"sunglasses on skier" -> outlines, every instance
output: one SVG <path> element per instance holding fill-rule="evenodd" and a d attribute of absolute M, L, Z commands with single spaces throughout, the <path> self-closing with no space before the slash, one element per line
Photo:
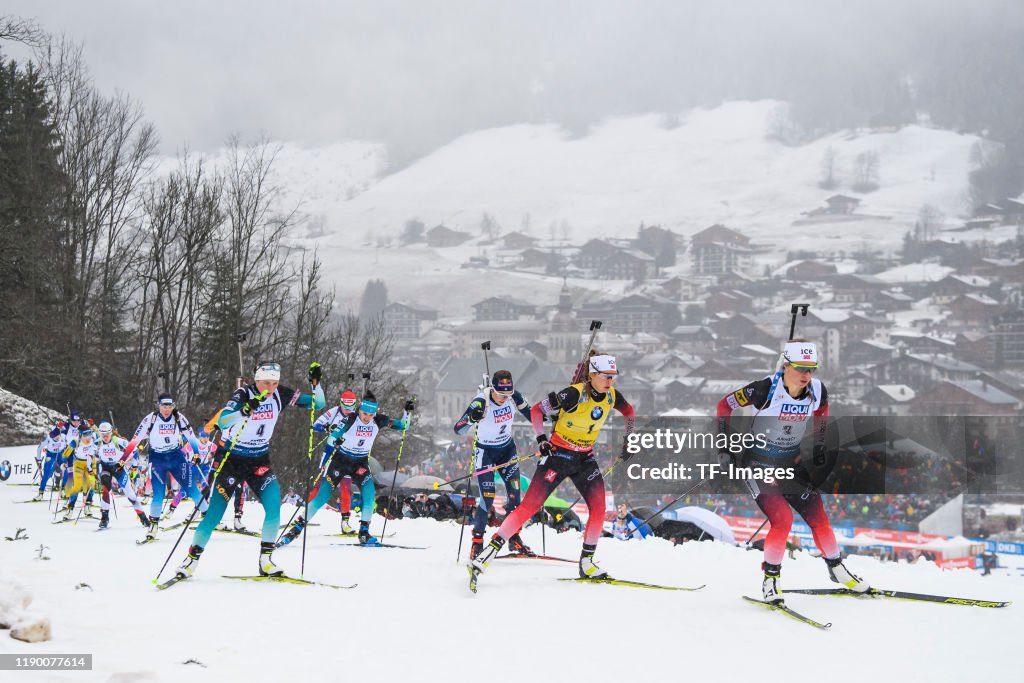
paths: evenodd
<path fill-rule="evenodd" d="M 618 376 L 617 374 L 605 373 L 594 373 L 599 377 L 606 380 L 611 381 L 615 381 Z"/>
<path fill-rule="evenodd" d="M 807 366 L 792 364 L 791 362 L 790 367 L 792 368 L 797 372 L 801 374 L 813 374 L 817 371 L 818 367 L 816 366 Z"/>

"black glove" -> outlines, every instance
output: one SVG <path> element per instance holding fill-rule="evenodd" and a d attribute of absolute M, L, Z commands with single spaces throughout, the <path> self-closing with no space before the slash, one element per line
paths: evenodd
<path fill-rule="evenodd" d="M 632 458 L 636 454 L 629 451 L 628 444 L 624 442 L 620 454 L 620 461 L 625 462 Z"/>
<path fill-rule="evenodd" d="M 718 451 L 719 462 L 722 467 L 728 467 L 729 464 L 736 464 L 736 455 L 729 450 L 723 448 Z"/>
<path fill-rule="evenodd" d="M 479 422 L 483 419 L 485 412 L 483 405 L 474 405 L 474 406 L 470 413 L 470 420 L 475 423 Z"/>
<path fill-rule="evenodd" d="M 308 379 L 313 386 L 317 386 L 320 382 L 322 377 L 322 367 L 317 361 L 310 364 L 308 371 Z"/>
<path fill-rule="evenodd" d="M 405 404 L 404 408 L 406 412 L 413 412 L 415 408 L 415 399 L 408 399 Z"/>
<path fill-rule="evenodd" d="M 554 451 L 553 447 L 546 434 L 541 434 L 536 437 L 539 446 L 539 450 L 544 457 L 548 456 Z"/>
<path fill-rule="evenodd" d="M 827 451 L 826 446 L 822 444 L 813 446 L 813 465 L 816 467 L 824 467 L 827 461 Z"/>
<path fill-rule="evenodd" d="M 242 406 L 240 411 L 243 416 L 248 417 L 254 410 L 260 406 L 263 400 L 262 395 L 257 395 L 248 399 Z"/>
<path fill-rule="evenodd" d="M 114 479 L 119 480 L 124 471 L 124 467 L 123 463 L 119 462 L 115 465 L 112 475 Z"/>

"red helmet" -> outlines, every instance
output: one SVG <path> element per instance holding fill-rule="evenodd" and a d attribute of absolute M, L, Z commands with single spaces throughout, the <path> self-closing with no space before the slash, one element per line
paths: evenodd
<path fill-rule="evenodd" d="M 358 401 L 356 394 L 350 390 L 345 390 L 340 395 L 339 402 L 341 406 L 350 410 L 355 408 Z"/>

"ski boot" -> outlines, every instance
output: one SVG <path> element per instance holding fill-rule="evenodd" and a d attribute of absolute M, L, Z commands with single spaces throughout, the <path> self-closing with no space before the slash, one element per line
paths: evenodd
<path fill-rule="evenodd" d="M 472 592 L 476 594 L 478 576 L 486 570 L 489 562 L 501 549 L 505 543 L 504 539 L 496 535 L 490 542 L 470 563 L 466 565 L 470 578 L 469 583 L 469 587 Z"/>
<path fill-rule="evenodd" d="M 101 516 L 98 529 L 102 530 L 107 529 L 109 525 L 109 510 L 101 510 Z"/>
<path fill-rule="evenodd" d="M 149 525 L 147 529 L 146 535 L 142 542 L 145 542 L 155 540 L 157 535 L 158 529 L 159 517 L 149 517 Z"/>
<path fill-rule="evenodd" d="M 470 548 L 470 553 L 469 557 L 471 561 L 476 559 L 480 555 L 483 550 L 483 532 L 472 531 L 472 540 Z"/>
<path fill-rule="evenodd" d="M 275 546 L 273 542 L 261 542 L 261 546 L 259 562 L 259 572 L 260 576 L 284 576 L 283 570 L 274 564 L 271 556 Z"/>
<path fill-rule="evenodd" d="M 302 533 L 306 523 L 303 517 L 300 515 L 277 543 L 277 548 L 289 544 L 293 541 Z"/>
<path fill-rule="evenodd" d="M 510 553 L 512 553 L 529 557 L 536 557 L 536 554 L 527 546 L 525 544 L 518 533 L 517 533 L 509 538 L 508 543 Z"/>
<path fill-rule="evenodd" d="M 42 501 L 43 499 L 43 492 L 39 491 L 32 499 L 32 501 L 37 502 Z"/>
<path fill-rule="evenodd" d="M 358 541 L 360 545 L 379 545 L 379 539 L 370 535 L 369 532 L 369 522 L 365 521 L 361 521 L 358 533 Z"/>
<path fill-rule="evenodd" d="M 353 535 L 356 533 L 356 529 L 351 526 L 351 515 L 342 518 L 341 527 L 341 533 L 347 535 Z"/>
<path fill-rule="evenodd" d="M 763 562 L 762 567 L 764 574 L 762 585 L 763 602 L 779 605 L 784 604 L 780 582 L 781 565 Z"/>
<path fill-rule="evenodd" d="M 243 523 L 240 515 L 236 515 L 233 520 L 233 530 L 237 532 L 245 532 L 246 529 Z"/>
<path fill-rule="evenodd" d="M 93 511 L 93 507 L 92 503 L 87 501 L 84 507 L 84 516 L 91 518 L 94 517 Z"/>
<path fill-rule="evenodd" d="M 65 513 L 61 520 L 64 522 L 71 521 L 72 517 L 73 507 L 71 503 L 69 503 L 65 506 L 64 511 Z"/>
<path fill-rule="evenodd" d="M 150 524 L 150 520 L 148 516 L 145 512 L 141 511 L 136 511 L 139 520 L 143 527 L 148 527 Z"/>
<path fill-rule="evenodd" d="M 594 580 L 607 579 L 611 578 L 606 571 L 602 570 L 593 560 L 593 556 L 596 549 L 596 545 L 592 545 L 584 544 L 579 562 L 579 572 L 580 578 Z"/>
<path fill-rule="evenodd" d="M 833 559 L 825 558 L 830 578 L 834 582 L 841 584 L 852 591 L 859 593 L 866 593 L 871 590 L 868 584 L 848 570 L 843 563 L 841 556 Z"/>
<path fill-rule="evenodd" d="M 192 577 L 204 548 L 198 546 L 192 545 L 189 549 L 188 555 L 186 559 L 176 570 L 176 574 L 183 578 L 188 578 Z"/>

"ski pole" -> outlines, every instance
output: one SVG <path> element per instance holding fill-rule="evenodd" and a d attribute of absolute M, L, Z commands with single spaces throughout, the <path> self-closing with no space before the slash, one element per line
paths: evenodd
<path fill-rule="evenodd" d="M 467 478 L 471 480 L 467 485 L 467 498 L 471 490 L 473 474 L 476 464 L 477 441 L 479 429 L 479 425 L 474 425 L 474 436 L 469 469 L 471 473 Z M 491 340 L 480 343 L 484 354 L 486 376 L 485 374 L 483 387 L 484 395 L 484 404 L 486 410 L 487 398 L 487 386 L 490 380 L 488 352 L 491 347 Z M 465 497 L 463 500 L 463 516 L 460 528 L 459 543 L 457 551 L 456 563 L 458 563 L 461 553 L 461 549 L 464 537 L 464 531 L 469 515 L 469 511 L 465 504 Z M 434 488 L 438 489 L 438 484 L 435 482 Z"/>
<path fill-rule="evenodd" d="M 517 463 L 540 456 L 540 451 L 511 460 L 502 464 L 492 466 L 471 472 L 471 474 L 459 477 L 446 481 L 433 483 L 433 488 L 437 489 L 442 486 L 465 480 L 483 474 L 499 470 Z"/>
<path fill-rule="evenodd" d="M 412 415 L 409 411 L 408 419 L 403 427 L 399 450 L 397 455 L 394 474 L 389 496 L 385 499 L 388 501 L 385 505 L 384 514 L 384 525 L 382 529 L 381 536 L 383 538 L 386 531 L 386 526 L 388 519 L 388 511 L 387 506 L 390 502 L 390 498 L 394 491 L 397 479 L 398 469 L 403 450 L 407 432 L 412 419 Z M 366 501 L 361 501 L 364 506 L 369 503 Z M 415 395 L 410 401 L 415 402 Z"/>
<path fill-rule="evenodd" d="M 313 429 L 315 418 L 315 395 L 316 383 L 311 382 L 312 389 L 310 395 L 310 421 L 308 442 L 308 454 L 307 452 L 308 465 L 312 465 L 312 455 L 314 450 L 313 441 Z M 304 568 L 306 545 L 306 530 L 308 525 L 309 487 L 308 482 L 305 498 L 305 505 L 304 518 L 308 521 L 303 526 L 303 534 L 302 551 L 300 569 L 300 577 L 304 577 Z M 307 477 L 307 482 L 309 481 L 309 477 Z"/>
<path fill-rule="evenodd" d="M 698 488 L 704 484 L 707 480 L 702 479 L 683 493 L 678 496 L 651 515 L 638 525 L 636 529 L 641 529 L 646 524 L 673 505 L 685 496 L 689 495 Z"/>
<path fill-rule="evenodd" d="M 209 500 L 208 495 L 201 495 L 201 499 L 195 506 L 186 522 L 182 527 L 182 531 L 168 555 L 164 563 L 153 581 L 155 585 L 166 567 L 183 537 L 188 530 L 190 525 L 204 502 Z M 250 417 L 246 416 L 237 432 L 233 438 L 229 448 L 214 474 L 208 493 L 212 495 L 212 493 L 215 489 L 216 480 L 231 454 Z M 261 399 L 265 398 L 268 392 L 263 390 L 257 397 Z"/>
<path fill-rule="evenodd" d="M 623 462 L 624 460 L 618 459 L 609 466 L 602 474 L 602 478 L 607 477 L 619 463 Z M 572 502 L 567 509 L 571 510 L 571 509 L 583 499 L 583 495 L 581 493 L 574 502 Z M 560 521 L 562 517 L 562 513 L 558 513 L 555 518 L 556 523 Z"/>

